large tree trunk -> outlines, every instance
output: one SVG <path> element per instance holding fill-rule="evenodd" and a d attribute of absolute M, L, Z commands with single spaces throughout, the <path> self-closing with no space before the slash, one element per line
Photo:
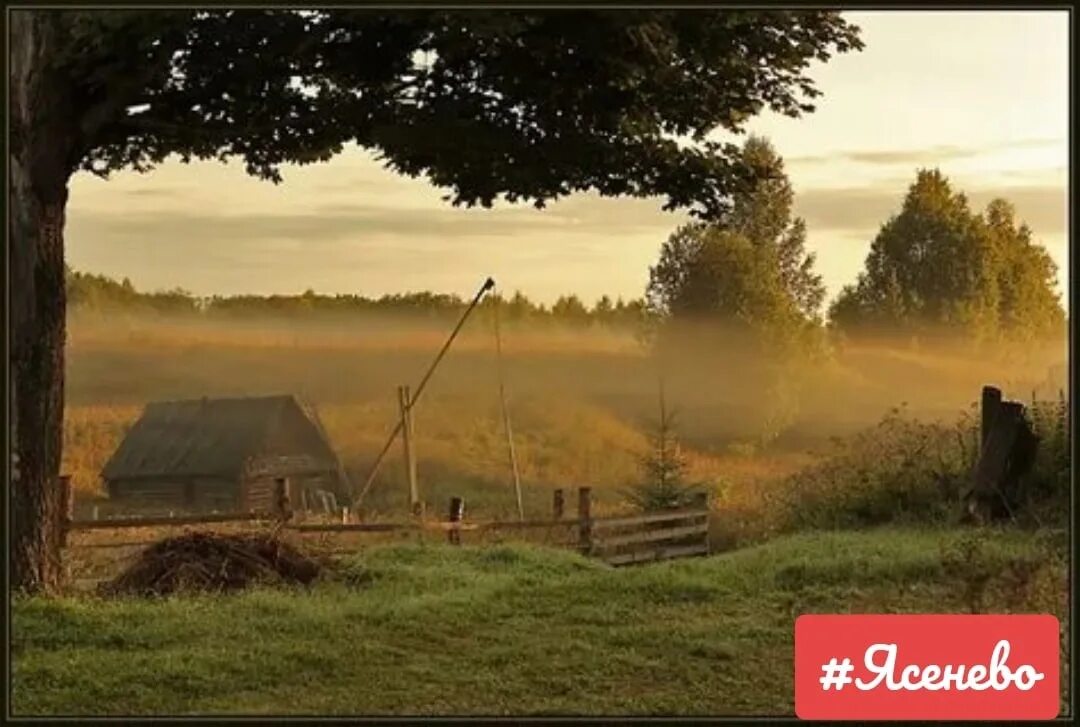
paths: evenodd
<path fill-rule="evenodd" d="M 60 539 L 63 503 L 58 480 L 62 443 L 65 318 L 65 279 L 63 232 L 67 187 L 75 138 L 66 79 L 50 64 L 58 45 L 56 13 L 45 11 L 13 11 L 11 16 L 11 126 L 9 205 L 11 420 L 12 451 L 18 460 L 12 483 L 10 523 L 11 583 L 14 589 L 36 592 L 51 592 L 61 584 Z"/>

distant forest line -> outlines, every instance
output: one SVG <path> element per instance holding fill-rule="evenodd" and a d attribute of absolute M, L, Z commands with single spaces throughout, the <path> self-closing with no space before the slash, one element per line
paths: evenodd
<path fill-rule="evenodd" d="M 276 317 L 347 316 L 359 314 L 379 314 L 425 318 L 455 318 L 470 302 L 454 293 L 410 292 L 371 297 L 355 294 L 320 294 L 310 290 L 294 295 L 267 295 L 197 296 L 183 289 L 147 292 L 136 289 L 128 279 L 117 280 L 104 275 L 74 271 L 68 268 L 66 274 L 68 305 L 72 312 L 133 313 L 239 319 L 271 316 Z M 637 330 L 649 317 L 644 298 L 627 300 L 603 296 L 590 306 L 575 295 L 560 296 L 552 305 L 535 302 L 519 291 L 509 297 L 487 296 L 480 306 L 488 309 L 498 300 L 500 319 L 509 322 L 534 322 L 586 327 L 595 325 Z"/>

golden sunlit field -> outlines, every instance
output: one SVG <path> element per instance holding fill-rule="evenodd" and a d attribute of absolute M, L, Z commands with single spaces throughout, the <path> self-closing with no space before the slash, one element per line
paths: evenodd
<path fill-rule="evenodd" d="M 356 320 L 307 323 L 281 320 L 240 323 L 161 318 L 111 317 L 73 314 L 69 323 L 64 470 L 73 476 L 81 511 L 101 498 L 100 469 L 146 403 L 155 400 L 292 393 L 315 405 L 355 485 L 361 482 L 397 419 L 396 386 L 417 384 L 449 331 L 445 323 L 365 317 Z M 830 439 L 876 423 L 890 407 L 906 403 L 911 414 L 950 421 L 976 398 L 983 383 L 1000 384 L 1009 396 L 1028 400 L 1037 386 L 1043 394 L 1057 395 L 1051 369 L 1065 351 L 1038 351 L 1007 363 L 954 350 L 929 352 L 904 345 L 836 347 L 831 360 L 806 373 L 793 424 L 777 439 L 761 447 L 751 421 L 762 394 L 743 384 L 748 373 L 718 363 L 696 368 L 692 378 L 667 371 L 664 387 L 693 480 L 709 484 L 720 507 L 747 508 L 773 483 L 814 461 Z M 603 329 L 557 330 L 516 326 L 503 330 L 504 370 L 527 515 L 546 516 L 552 487 L 593 486 L 601 511 L 620 507 L 620 491 L 640 479 L 640 460 L 657 417 L 659 375 L 654 361 L 633 335 Z M 415 412 L 420 484 L 424 499 L 440 513 L 451 495 L 464 496 L 474 517 L 506 518 L 516 510 L 498 398 L 496 350 L 491 329 L 479 318 L 469 322 L 432 379 Z M 403 515 L 407 497 L 400 450 L 393 448 L 363 506 L 371 515 Z"/>

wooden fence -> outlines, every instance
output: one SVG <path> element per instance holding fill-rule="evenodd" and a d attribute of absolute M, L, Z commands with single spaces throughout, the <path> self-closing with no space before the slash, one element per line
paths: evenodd
<path fill-rule="evenodd" d="M 563 518 L 565 498 L 562 490 L 554 490 L 552 518 L 542 520 L 469 522 L 463 518 L 464 502 L 459 498 L 452 498 L 449 516 L 446 521 L 352 522 L 323 523 L 282 522 L 273 514 L 244 512 L 173 517 L 138 517 L 95 520 L 69 521 L 68 530 L 75 531 L 253 522 L 277 523 L 284 529 L 297 533 L 370 533 L 442 531 L 451 543 L 460 544 L 462 533 L 497 533 L 560 529 L 571 535 L 563 544 L 615 566 L 620 566 L 666 559 L 708 554 L 708 507 L 703 497 L 692 508 L 619 517 L 595 518 L 591 515 L 591 488 L 578 488 L 578 510 L 576 519 Z M 104 543 L 94 547 L 121 547 L 123 543 Z M 126 545 L 146 545 L 145 540 Z"/>
<path fill-rule="evenodd" d="M 593 521 L 590 541 L 586 547 L 585 553 L 599 558 L 614 566 L 627 565 L 652 561 L 709 554 L 708 527 L 708 509 L 696 509 L 667 512 L 660 512 L 635 517 L 599 519 Z"/>

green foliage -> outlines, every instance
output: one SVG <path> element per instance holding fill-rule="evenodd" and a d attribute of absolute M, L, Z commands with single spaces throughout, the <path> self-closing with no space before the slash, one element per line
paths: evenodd
<path fill-rule="evenodd" d="M 992 579 L 1002 568 L 1003 563 L 989 557 L 986 551 L 987 537 L 985 532 L 978 530 L 972 530 L 964 533 L 959 539 L 942 544 L 942 565 L 945 573 L 955 579 L 962 593 L 962 599 L 970 613 L 982 613 L 987 589 Z"/>
<path fill-rule="evenodd" d="M 893 408 L 878 424 L 847 439 L 837 440 L 835 451 L 822 462 L 792 476 L 778 486 L 767 502 L 780 529 L 828 528 L 854 528 L 891 523 L 948 522 L 959 513 L 960 499 L 977 457 L 978 422 L 971 411 L 952 426 L 921 422 L 909 417 L 902 408 Z"/>
<path fill-rule="evenodd" d="M 647 298 L 653 309 L 675 318 L 689 317 L 760 322 L 765 329 L 779 316 L 817 320 L 825 293 L 821 277 L 813 272 L 814 255 L 805 251 L 805 221 L 792 217 L 793 190 L 780 157 L 766 139 L 752 136 L 741 149 L 741 158 L 754 173 L 753 181 L 744 184 L 733 196 L 732 213 L 724 224 L 689 224 L 678 229 L 662 247 L 660 261 L 651 269 Z"/>
<path fill-rule="evenodd" d="M 865 268 L 855 284 L 844 288 L 830 309 L 830 320 L 847 334 L 896 333 L 915 336 L 944 335 L 999 342 L 1003 341 L 1028 342 L 1044 339 L 1063 330 L 1064 313 L 1053 289 L 1056 267 L 1044 248 L 1033 243 L 1030 228 L 1016 222 L 1014 206 L 1001 199 L 993 200 L 982 215 L 970 211 L 965 195 L 953 191 L 947 179 L 937 170 L 920 170 L 906 197 L 901 212 L 885 223 L 872 244 Z"/>
<path fill-rule="evenodd" d="M 1068 514 L 1071 490 L 1071 447 L 1069 413 L 1069 402 L 1062 389 L 1056 401 L 1050 401 L 1034 399 L 1027 412 L 1038 441 L 1035 462 L 1026 482 L 1030 504 L 1034 506 L 1036 516 L 1045 524 L 1065 525 L 1068 521 Z"/>
<path fill-rule="evenodd" d="M 731 217 L 724 223 L 692 223 L 679 228 L 662 246 L 659 262 L 651 268 L 646 297 L 652 311 L 662 319 L 655 341 L 661 355 L 680 353 L 708 362 L 711 377 L 718 370 L 740 376 L 753 371 L 757 376 L 748 385 L 762 389 L 762 420 L 758 426 L 763 442 L 776 437 L 794 420 L 803 364 L 819 360 L 828 352 L 819 311 L 825 294 L 821 278 L 814 270 L 814 256 L 805 250 L 805 222 L 792 216 L 793 191 L 780 157 L 765 139 L 751 136 L 742 149 L 742 160 L 755 171 L 754 181 L 743 185 L 734 196 Z"/>
<path fill-rule="evenodd" d="M 997 261 L 995 282 L 999 299 L 998 323 L 1006 338 L 1023 343 L 1033 342 L 1065 331 L 1064 311 L 1053 288 L 1056 275 L 1056 266 L 1045 249 L 1033 241 L 1031 229 L 1024 223 L 1016 224 L 1014 205 L 1002 199 L 995 199 L 988 206 L 984 214 L 986 234 L 991 238 L 991 248 Z"/>
<path fill-rule="evenodd" d="M 714 218 L 726 213 L 732 188 L 748 175 L 735 147 L 705 140 L 716 128 L 738 133 L 747 119 L 766 108 L 793 117 L 812 111 L 818 91 L 805 73 L 810 63 L 862 47 L 857 30 L 835 12 L 598 10 L 467 11 L 463 10 L 337 10 L 80 11 L 51 14 L 66 53 L 54 60 L 69 87 L 75 119 L 88 116 L 75 158 L 78 166 L 103 175 L 125 166 L 146 170 L 174 153 L 184 160 L 241 157 L 250 173 L 277 181 L 281 164 L 325 161 L 351 143 L 376 151 L 391 170 L 447 188 L 454 204 L 490 206 L 497 198 L 544 203 L 578 190 L 593 189 L 606 196 L 666 196 L 668 208 L 683 207 Z M 695 143 L 681 146 L 674 137 L 688 137 Z"/>
<path fill-rule="evenodd" d="M 460 317 L 469 302 L 457 295 L 423 292 L 388 294 L 375 298 L 350 294 L 324 295 L 308 290 L 299 295 L 240 295 L 199 298 L 184 290 L 140 292 L 126 279 L 119 283 L 107 276 L 76 272 L 69 269 L 67 273 L 68 305 L 75 311 L 181 314 L 197 315 L 207 319 L 238 319 L 270 316 L 288 318 L 336 317 L 375 314 L 444 320 L 449 324 Z M 504 322 L 560 325 L 579 327 L 594 325 L 635 331 L 641 327 L 646 315 L 644 300 L 614 301 L 605 295 L 590 309 L 575 295 L 560 297 L 551 308 L 534 302 L 518 290 L 508 301 L 494 294 L 484 298 L 475 315 L 479 320 L 494 316 L 493 305 L 501 305 L 500 320 Z"/>
<path fill-rule="evenodd" d="M 743 234 L 756 249 L 773 251 L 775 259 L 770 261 L 777 266 L 781 286 L 801 314 L 811 321 L 819 319 L 825 291 L 821 276 L 814 272 L 815 254 L 805 251 L 806 231 L 805 221 L 792 215 L 794 193 L 791 183 L 784 170 L 783 160 L 769 142 L 763 137 L 751 136 L 742 147 L 742 159 L 754 172 L 754 181 L 736 195 L 727 228 Z"/>
<path fill-rule="evenodd" d="M 941 543 L 941 563 L 944 574 L 952 580 L 960 601 L 969 613 L 1054 613 L 1067 601 L 1067 584 L 1060 575 L 1068 572 L 1067 540 L 1059 537 L 1062 531 L 1040 530 L 1029 549 L 1019 552 L 1007 552 L 995 547 L 995 538 L 999 533 L 987 528 L 963 530 L 959 536 Z"/>
<path fill-rule="evenodd" d="M 572 325 L 586 325 L 589 321 L 590 315 L 588 310 L 576 295 L 561 296 L 553 305 L 551 311 L 553 316 L 566 321 Z"/>
<path fill-rule="evenodd" d="M 182 289 L 144 293 L 137 292 L 128 279 L 118 282 L 105 276 L 76 272 L 66 268 L 65 273 L 68 305 L 75 309 L 112 310 L 121 309 L 134 312 L 152 312 L 172 314 L 196 314 L 199 310 L 199 302 L 188 292 Z"/>
<path fill-rule="evenodd" d="M 891 523 L 924 523 L 955 524 L 962 519 L 962 496 L 969 486 L 979 453 L 979 420 L 975 405 L 950 425 L 916 420 L 899 407 L 892 410 L 875 426 L 846 439 L 836 440 L 836 450 L 824 461 L 794 475 L 778 485 L 767 500 L 775 528 L 782 530 L 813 528 L 855 528 Z M 1021 480 L 1022 506 L 1015 514 L 1019 526 L 1065 525 L 1068 517 L 1071 457 L 1069 448 L 1067 403 L 1063 395 L 1059 402 L 1036 401 L 1025 411 L 1040 440 L 1033 469 Z"/>

